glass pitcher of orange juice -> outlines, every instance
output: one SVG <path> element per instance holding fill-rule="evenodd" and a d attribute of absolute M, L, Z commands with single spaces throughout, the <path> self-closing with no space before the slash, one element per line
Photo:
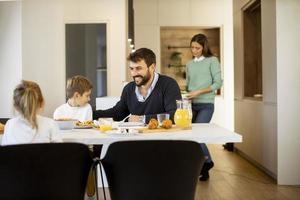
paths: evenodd
<path fill-rule="evenodd" d="M 177 108 L 177 109 L 174 116 L 174 121 L 176 125 L 176 126 L 184 128 L 190 127 L 192 122 L 192 116 L 191 101 L 187 100 L 188 99 L 184 99 L 182 100 L 176 100 Z"/>

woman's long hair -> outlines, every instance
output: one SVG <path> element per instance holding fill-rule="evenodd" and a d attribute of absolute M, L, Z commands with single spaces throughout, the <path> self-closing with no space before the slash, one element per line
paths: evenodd
<path fill-rule="evenodd" d="M 203 48 L 202 55 L 205 57 L 209 57 L 213 56 L 213 55 L 212 51 L 211 51 L 209 46 L 207 37 L 203 34 L 196 34 L 198 35 L 194 35 L 190 42 L 190 47 L 192 43 L 192 42 L 196 42 L 202 46 Z"/>
<path fill-rule="evenodd" d="M 39 109 L 43 106 L 44 100 L 41 90 L 38 84 L 34 82 L 30 81 L 22 80 L 20 84 L 15 88 L 13 96 L 13 104 L 15 109 L 29 122 L 32 127 L 32 128 L 36 129 L 38 128 L 37 119 L 37 113 Z"/>

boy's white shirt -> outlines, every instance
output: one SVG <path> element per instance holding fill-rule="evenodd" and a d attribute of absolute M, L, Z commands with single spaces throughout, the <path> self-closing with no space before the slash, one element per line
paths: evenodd
<path fill-rule="evenodd" d="M 23 116 L 18 116 L 7 121 L 2 139 L 2 145 L 24 144 L 29 143 L 41 143 L 58 142 L 62 142 L 62 138 L 60 137 L 59 132 L 58 126 L 54 120 L 49 118 L 37 115 L 37 119 L 38 129 L 33 129 L 27 120 L 22 117 Z"/>
<path fill-rule="evenodd" d="M 57 108 L 54 113 L 53 116 L 54 119 L 75 119 L 82 122 L 90 120 L 92 120 L 92 109 L 91 105 L 87 103 L 86 105 L 78 107 L 73 107 L 71 106 L 67 103 L 65 103 Z"/>

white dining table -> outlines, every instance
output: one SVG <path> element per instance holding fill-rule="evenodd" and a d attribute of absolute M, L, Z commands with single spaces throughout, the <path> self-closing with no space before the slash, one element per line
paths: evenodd
<path fill-rule="evenodd" d="M 122 134 L 115 131 L 111 131 L 108 133 L 103 133 L 96 129 L 77 129 L 62 131 L 60 131 L 63 141 L 64 142 L 76 142 L 85 144 L 90 145 L 98 145 L 102 144 L 104 145 L 108 145 L 114 142 L 120 141 L 124 141 L 145 140 L 181 140 L 194 141 L 200 143 L 215 144 L 230 143 L 228 142 L 237 143 L 242 142 L 242 136 L 239 134 L 234 132 L 215 124 L 210 123 L 208 124 L 203 123 L 201 124 L 192 124 L 192 130 L 179 130 L 172 132 L 139 133 L 135 134 Z"/>
<path fill-rule="evenodd" d="M 214 144 L 233 143 L 238 143 L 242 142 L 242 137 L 239 133 L 234 132 L 215 124 L 209 123 L 210 124 L 202 123 L 192 124 L 192 130 L 182 130 L 171 132 L 140 133 L 134 134 L 121 134 L 116 131 L 110 131 L 110 133 L 103 133 L 96 129 L 83 129 L 61 130 L 60 132 L 63 142 L 74 142 L 81 143 L 89 145 L 108 145 L 114 142 L 120 141 L 137 140 L 181 140 L 194 141 L 200 143 Z M 0 143 L 2 138 L 2 134 L 0 134 Z"/>

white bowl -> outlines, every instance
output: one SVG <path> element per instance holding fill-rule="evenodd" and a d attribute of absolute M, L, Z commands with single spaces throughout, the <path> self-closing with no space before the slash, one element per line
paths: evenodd
<path fill-rule="evenodd" d="M 76 125 L 77 120 L 55 120 L 58 125 L 60 130 L 69 130 L 73 129 Z"/>

